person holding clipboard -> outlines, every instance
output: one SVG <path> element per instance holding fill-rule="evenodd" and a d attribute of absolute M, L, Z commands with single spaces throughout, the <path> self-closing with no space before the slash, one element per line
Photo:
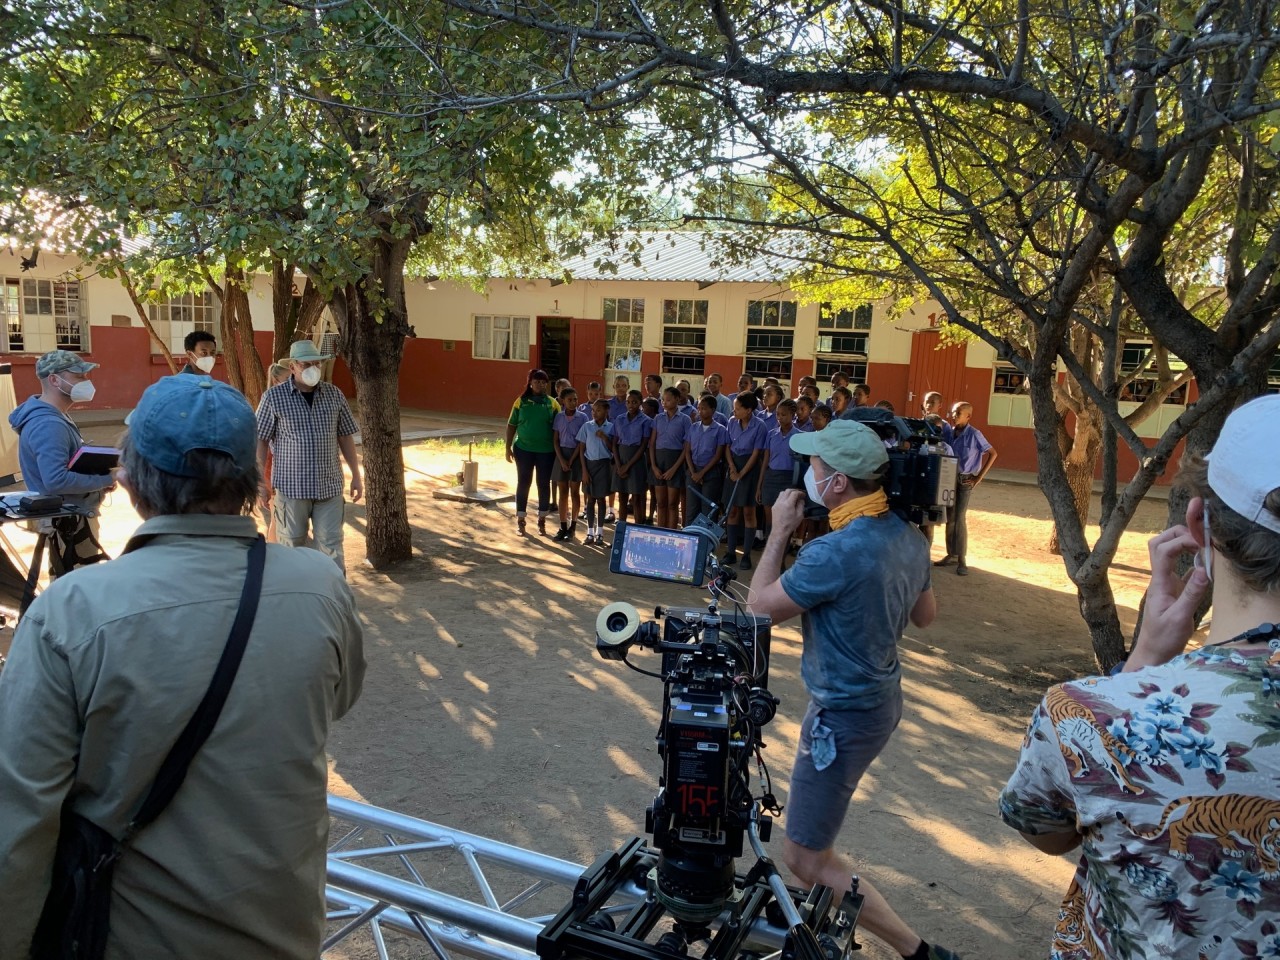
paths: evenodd
<path fill-rule="evenodd" d="M 19 439 L 19 464 L 26 487 L 40 494 L 59 497 L 91 513 L 96 511 L 105 493 L 116 486 L 108 467 L 100 472 L 82 472 L 91 459 L 99 461 L 89 469 L 100 470 L 104 462 L 100 456 L 76 455 L 86 446 L 80 431 L 67 412 L 73 404 L 88 402 L 94 397 L 94 385 L 87 375 L 98 366 L 73 352 L 58 349 L 42 356 L 34 368 L 41 385 L 41 393 L 24 401 L 8 418 Z M 75 567 L 107 558 L 98 541 L 98 519 L 87 516 L 57 518 L 50 550 L 50 571 L 55 577 Z"/>

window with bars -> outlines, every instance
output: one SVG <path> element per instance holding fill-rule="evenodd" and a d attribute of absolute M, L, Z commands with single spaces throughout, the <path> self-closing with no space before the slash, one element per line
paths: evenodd
<path fill-rule="evenodd" d="M 865 304 L 853 310 L 844 309 L 837 311 L 833 310 L 828 302 L 820 305 L 818 329 L 835 331 L 846 330 L 870 330 L 872 325 L 872 308 L 871 304 Z"/>
<path fill-rule="evenodd" d="M 847 376 L 852 383 L 865 383 L 867 379 L 867 364 L 866 360 L 856 361 L 818 357 L 815 363 L 815 371 L 814 376 L 820 384 L 828 384 L 832 376 L 837 373 L 842 373 Z"/>
<path fill-rule="evenodd" d="M 1270 394 L 1280 393 L 1280 352 L 1273 359 L 1269 368 L 1266 392 Z"/>
<path fill-rule="evenodd" d="M 758 380 L 771 376 L 786 382 L 791 379 L 797 306 L 794 302 L 772 300 L 756 300 L 747 302 L 747 322 L 744 373 Z"/>
<path fill-rule="evenodd" d="M 1144 341 L 1126 341 L 1121 349 L 1120 368 L 1122 377 L 1129 377 L 1141 368 L 1139 374 L 1122 387 L 1120 401 L 1143 402 L 1159 390 L 1159 382 L 1154 363 L 1150 362 L 1153 343 Z M 1187 384 L 1183 383 L 1163 400 L 1163 404 L 1185 405 L 1187 401 Z M 1171 373 L 1179 374 L 1186 370 L 1186 363 L 1169 354 L 1168 363 Z"/>
<path fill-rule="evenodd" d="M 867 374 L 869 330 L 872 324 L 872 306 L 865 304 L 853 310 L 832 310 L 829 304 L 822 304 L 819 311 L 818 330 L 815 354 L 815 377 L 822 383 L 827 383 L 835 373 L 844 373 L 855 383 L 865 382 Z"/>
<path fill-rule="evenodd" d="M 997 394 L 1019 395 L 1027 392 L 1027 385 L 1025 376 L 1013 366 L 1009 364 L 997 363 L 994 368 L 992 393 Z"/>
<path fill-rule="evenodd" d="M 662 372 L 683 375 L 703 375 L 705 367 L 706 328 L 709 314 L 709 300 L 675 300 L 663 300 Z"/>
<path fill-rule="evenodd" d="M 148 307 L 149 317 L 158 334 L 167 344 L 174 354 L 182 354 L 185 350 L 184 340 L 188 334 L 198 330 L 210 333 L 216 337 L 219 317 L 218 303 L 212 290 L 177 295 Z"/>
<path fill-rule="evenodd" d="M 21 306 L 21 288 L 19 279 L 5 278 L 0 295 L 0 318 L 3 322 L 7 352 L 23 352 L 24 342 Z"/>
<path fill-rule="evenodd" d="M 81 283 L 77 281 L 24 278 L 21 282 L 21 317 L 18 326 L 18 339 L 25 346 L 28 332 L 54 333 L 54 348 L 78 351 L 89 350 L 87 318 L 83 315 L 81 297 Z M 10 350 L 23 349 L 13 346 L 13 328 L 8 305 L 6 304 L 6 330 L 10 333 Z M 10 284 L 6 282 L 6 301 Z"/>
<path fill-rule="evenodd" d="M 641 366 L 645 302 L 644 298 L 604 298 L 602 311 L 606 326 L 606 368 L 611 371 L 639 371 Z"/>
<path fill-rule="evenodd" d="M 528 362 L 530 350 L 530 317 L 498 315 L 473 315 L 473 335 L 472 356 L 476 359 L 508 360 Z"/>

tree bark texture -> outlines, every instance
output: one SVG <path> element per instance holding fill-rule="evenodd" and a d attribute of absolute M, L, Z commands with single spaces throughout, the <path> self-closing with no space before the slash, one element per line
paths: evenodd
<path fill-rule="evenodd" d="M 297 294 L 294 279 L 296 274 L 295 265 L 276 258 L 272 263 L 273 291 L 273 325 L 274 331 L 273 356 L 277 359 L 286 356 L 290 345 L 297 340 L 309 339 L 327 303 L 315 283 L 305 280 L 301 294 Z"/>
<path fill-rule="evenodd" d="M 1080 612 L 1089 629 L 1096 658 L 1100 669 L 1104 672 L 1108 671 L 1125 657 L 1125 639 L 1121 626 L 1113 592 L 1106 574 L 1089 578 L 1077 584 L 1077 592 Z"/>
<path fill-rule="evenodd" d="M 1096 466 L 1101 449 L 1100 416 L 1098 410 L 1086 398 L 1076 416 L 1075 433 L 1070 439 L 1070 445 L 1063 457 L 1063 468 L 1075 505 L 1076 515 L 1082 528 L 1087 528 L 1088 516 Z M 1056 554 L 1060 552 L 1058 531 L 1055 523 L 1049 542 L 1049 552 Z"/>
<path fill-rule="evenodd" d="M 265 372 L 254 341 L 250 308 L 246 286 L 247 281 L 243 269 L 228 264 L 225 276 L 226 280 L 222 299 L 220 339 L 229 382 L 244 394 L 252 406 L 256 407 L 265 389 Z"/>
<path fill-rule="evenodd" d="M 343 287 L 332 302 L 339 321 L 342 350 L 355 382 L 362 441 L 362 455 L 367 494 L 366 557 L 372 567 L 381 569 L 412 558 L 412 536 L 408 520 L 400 430 L 400 411 L 398 393 L 399 372 L 408 326 L 402 274 L 410 243 L 375 239 L 369 272 L 356 283 Z"/>

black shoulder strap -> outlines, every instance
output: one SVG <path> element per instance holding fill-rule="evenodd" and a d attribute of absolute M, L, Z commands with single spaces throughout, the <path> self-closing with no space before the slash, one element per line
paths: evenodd
<path fill-rule="evenodd" d="M 266 553 L 266 542 L 259 534 L 248 551 L 248 570 L 237 612 L 230 634 L 210 684 L 202 700 L 161 765 L 155 781 L 137 813 L 128 826 L 123 842 L 127 843 L 136 833 L 155 819 L 169 804 L 184 781 L 189 765 L 214 729 L 238 670 L 257 611 L 263 581 Z"/>

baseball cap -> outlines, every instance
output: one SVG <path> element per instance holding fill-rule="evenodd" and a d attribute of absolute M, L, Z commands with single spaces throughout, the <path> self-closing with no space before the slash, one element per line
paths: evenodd
<path fill-rule="evenodd" d="M 1272 490 L 1280 486 L 1280 445 L 1276 441 L 1277 424 L 1280 420 L 1280 395 L 1269 395 L 1254 399 L 1234 410 L 1227 418 L 1213 449 L 1207 456 L 1209 486 L 1226 505 L 1246 519 L 1276 533 L 1280 533 L 1280 518 L 1265 508 L 1265 500 Z"/>
<path fill-rule="evenodd" d="M 37 361 L 35 367 L 36 376 L 41 380 L 52 374 L 63 372 L 71 372 L 81 374 L 86 374 L 100 365 L 84 360 L 79 354 L 64 350 L 55 350 L 41 356 Z"/>
<path fill-rule="evenodd" d="M 874 431 L 862 423 L 851 420 L 833 420 L 824 430 L 793 435 L 789 441 L 791 450 L 798 454 L 819 457 L 835 471 L 855 479 L 871 479 L 877 476 L 888 461 L 888 454 L 882 441 Z"/>
<path fill-rule="evenodd" d="M 187 464 L 187 454 L 194 450 L 213 450 L 227 454 L 243 469 L 250 467 L 256 458 L 256 424 L 254 411 L 241 393 L 226 383 L 209 378 L 178 374 L 162 378 L 145 390 L 137 406 L 126 419 L 130 440 L 140 455 L 158 469 L 182 477 L 198 476 Z"/>

